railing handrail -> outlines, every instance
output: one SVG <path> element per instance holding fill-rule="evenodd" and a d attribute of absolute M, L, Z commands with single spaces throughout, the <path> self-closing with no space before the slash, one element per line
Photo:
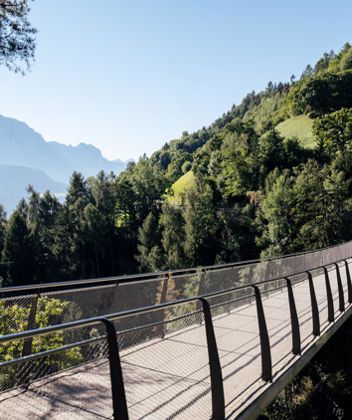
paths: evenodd
<path fill-rule="evenodd" d="M 50 282 L 27 285 L 0 287 L 0 295 L 18 292 L 26 292 L 39 293 L 43 290 L 59 289 L 70 288 L 75 286 L 82 287 L 90 287 L 105 284 L 126 284 L 138 281 L 151 281 L 160 277 L 170 276 L 168 275 L 179 276 L 189 274 L 196 274 L 202 272 L 217 271 L 233 267 L 240 267 L 279 260 L 283 260 L 297 256 L 306 255 L 331 249 L 336 248 L 342 245 L 347 245 L 352 242 L 351 240 L 343 243 L 323 248 L 295 253 L 287 254 L 280 256 L 270 258 L 246 260 L 237 262 L 214 265 L 186 268 L 164 271 L 136 274 L 113 276 L 88 279 L 71 280 L 60 282 Z"/>
<path fill-rule="evenodd" d="M 86 286 L 106 284 L 124 284 L 136 281 L 152 281 L 159 278 L 162 278 L 170 274 L 178 276 L 189 274 L 195 274 L 206 271 L 215 267 L 218 267 L 220 271 L 223 267 L 224 268 L 250 265 L 263 260 L 250 260 L 233 263 L 231 263 L 215 266 L 208 266 L 165 271 L 146 273 L 126 275 L 104 277 L 89 279 L 72 280 L 60 282 L 55 282 L 41 283 L 29 285 L 11 286 L 0 288 L 0 294 L 5 293 L 25 291 L 31 290 L 30 291 L 46 289 L 53 289 L 77 286 L 85 287 Z"/>

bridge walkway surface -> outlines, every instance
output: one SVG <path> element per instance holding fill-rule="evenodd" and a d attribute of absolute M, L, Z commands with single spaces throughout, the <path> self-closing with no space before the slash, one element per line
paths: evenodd
<path fill-rule="evenodd" d="M 292 322 L 287 287 L 283 285 L 272 291 L 262 292 L 262 302 L 271 350 L 272 379 L 268 381 L 263 380 L 262 351 L 258 321 L 258 307 L 253 296 L 238 306 L 218 313 L 213 309 L 213 324 L 221 367 L 224 392 L 226 418 L 254 418 L 318 351 L 321 347 L 351 314 L 351 306 L 348 300 L 348 280 L 346 268 L 351 266 L 352 260 L 348 260 L 348 264 L 340 266 L 341 291 L 338 280 L 336 267 L 331 266 L 328 274 L 333 300 L 334 322 L 329 321 L 326 280 L 324 272 L 312 276 L 319 315 L 320 332 L 313 334 L 312 309 L 312 299 L 310 285 L 307 277 L 291 285 L 298 317 L 301 347 L 300 354 L 292 354 Z M 129 417 L 133 419 L 149 418 L 154 419 L 206 419 L 212 417 L 212 399 L 207 340 L 202 311 L 196 311 L 181 330 L 163 331 L 162 337 L 153 338 L 148 341 L 122 349 L 120 353 Z M 0 419 L 89 419 L 112 418 L 110 374 L 108 358 L 101 358 L 35 381 L 25 388 L 15 388 L 0 395 Z M 344 309 L 341 299 L 342 290 Z"/>

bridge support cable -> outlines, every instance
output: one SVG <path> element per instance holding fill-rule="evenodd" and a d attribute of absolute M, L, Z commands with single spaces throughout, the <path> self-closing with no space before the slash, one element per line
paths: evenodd
<path fill-rule="evenodd" d="M 225 403 L 223 383 L 222 370 L 218 351 L 214 329 L 212 319 L 211 311 L 209 303 L 206 299 L 200 298 L 202 305 L 206 334 L 208 352 L 211 384 L 212 406 L 212 419 L 219 420 L 225 419 Z"/>
<path fill-rule="evenodd" d="M 329 274 L 326 266 L 323 267 L 325 278 L 326 292 L 327 296 L 328 316 L 328 322 L 330 323 L 334 322 L 335 318 L 334 313 L 334 307 L 332 294 L 329 276 Z"/>
<path fill-rule="evenodd" d="M 343 289 L 340 272 L 338 263 L 335 263 L 337 281 L 339 297 L 339 310 L 340 312 L 344 312 L 345 311 L 344 294 Z"/>
<path fill-rule="evenodd" d="M 110 371 L 111 389 L 112 395 L 113 417 L 116 420 L 128 420 L 129 418 L 122 372 L 121 364 L 115 328 L 114 323 L 105 318 L 100 320 L 103 322 L 106 329 L 108 345 L 108 350 Z"/>
<path fill-rule="evenodd" d="M 347 279 L 348 297 L 348 302 L 351 303 L 352 303 L 352 286 L 350 273 L 349 266 L 347 260 L 345 260 L 346 277 Z"/>
<path fill-rule="evenodd" d="M 292 342 L 292 353 L 296 355 L 301 355 L 301 343 L 299 323 L 298 318 L 292 286 L 291 281 L 288 277 L 285 278 L 287 287 L 289 304 L 291 322 Z"/>
<path fill-rule="evenodd" d="M 261 351 L 262 375 L 262 379 L 267 382 L 272 382 L 272 364 L 270 344 L 268 332 L 265 317 L 262 301 L 259 288 L 253 284 L 252 286 L 254 289 L 256 302 L 257 314 L 259 330 Z"/>
<path fill-rule="evenodd" d="M 320 327 L 319 312 L 314 286 L 312 275 L 309 270 L 307 271 L 309 286 L 311 303 L 312 315 L 313 330 L 312 332 L 314 336 L 319 336 L 320 334 Z"/>

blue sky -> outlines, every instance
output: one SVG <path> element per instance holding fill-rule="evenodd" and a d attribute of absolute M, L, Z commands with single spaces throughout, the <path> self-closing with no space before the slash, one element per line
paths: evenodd
<path fill-rule="evenodd" d="M 1 88 L 0 113 L 26 122 L 49 140 L 55 140 L 68 144 L 91 143 L 100 148 L 105 156 L 111 159 L 136 158 L 145 152 L 149 155 L 170 139 L 179 137 L 184 130 L 193 131 L 209 124 L 233 105 L 239 103 L 248 91 L 264 89 L 268 81 L 287 81 L 292 74 L 300 75 L 307 63 L 313 63 L 326 51 L 339 50 L 346 41 L 352 42 L 352 1 L 306 0 L 287 1 L 261 0 L 172 0 L 36 0 L 32 3 L 31 20 L 39 31 L 36 59 L 31 72 L 24 77 L 0 68 Z"/>

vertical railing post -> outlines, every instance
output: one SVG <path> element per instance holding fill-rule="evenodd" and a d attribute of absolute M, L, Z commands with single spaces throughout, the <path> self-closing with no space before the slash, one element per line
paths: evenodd
<path fill-rule="evenodd" d="M 222 372 L 218 350 L 216 340 L 209 303 L 205 298 L 200 298 L 201 303 L 202 303 L 206 333 L 210 372 L 211 384 L 212 406 L 212 418 L 218 420 L 225 418 L 225 404 L 223 384 Z"/>
<path fill-rule="evenodd" d="M 33 299 L 33 302 L 31 303 L 30 310 L 28 316 L 28 320 L 26 329 L 31 330 L 37 328 L 36 319 L 37 312 L 38 308 L 38 302 L 40 295 L 38 292 Z M 21 384 L 21 388 L 28 389 L 33 376 L 35 375 L 33 369 L 33 365 L 29 363 L 25 371 L 27 371 L 24 379 Z M 32 354 L 33 342 L 33 337 L 29 337 L 24 339 L 23 343 L 22 352 L 22 356 L 28 356 Z"/>
<path fill-rule="evenodd" d="M 265 381 L 272 381 L 272 365 L 270 345 L 269 337 L 267 328 L 263 306 L 259 289 L 256 285 L 251 285 L 254 289 L 256 302 L 257 314 L 259 330 L 261 351 L 262 373 L 262 379 Z"/>
<path fill-rule="evenodd" d="M 344 297 L 343 287 L 342 284 L 340 272 L 339 268 L 338 263 L 335 263 L 337 281 L 339 297 L 339 308 L 340 312 L 344 312 L 345 308 Z"/>
<path fill-rule="evenodd" d="M 352 303 L 352 286 L 350 273 L 349 266 L 347 260 L 345 260 L 346 276 L 347 281 L 348 295 L 348 302 L 351 303 Z"/>
<path fill-rule="evenodd" d="M 324 267 L 325 281 L 327 297 L 328 313 L 328 322 L 330 323 L 334 322 L 334 309 L 333 300 L 330 282 L 329 275 L 327 268 L 328 267 Z"/>
<path fill-rule="evenodd" d="M 119 310 L 119 302 L 120 304 L 119 295 L 119 284 L 118 280 L 115 284 L 115 287 L 113 291 L 113 308 L 114 312 L 118 312 Z"/>
<path fill-rule="evenodd" d="M 314 336 L 319 336 L 320 334 L 320 327 L 319 312 L 316 298 L 313 280 L 312 275 L 308 270 L 307 272 L 309 284 L 310 296 L 311 300 L 312 318 L 313 328 L 313 332 L 312 332 Z"/>
<path fill-rule="evenodd" d="M 291 320 L 292 342 L 292 353 L 296 355 L 301 354 L 301 346 L 300 331 L 297 313 L 292 287 L 291 280 L 287 277 L 285 278 L 287 287 L 289 304 L 290 314 Z"/>
<path fill-rule="evenodd" d="M 114 419 L 123 420 L 128 420 L 128 412 L 125 391 L 123 380 L 122 370 L 116 334 L 116 329 L 112 322 L 105 318 L 101 319 L 104 324 L 106 329 L 108 345 L 109 362 L 110 368 L 111 390 L 112 394 L 113 416 Z"/>
<path fill-rule="evenodd" d="M 163 277 L 162 284 L 162 288 L 161 295 L 159 303 L 165 303 L 167 300 L 167 293 L 169 286 L 169 281 L 171 276 L 171 272 L 169 272 Z M 160 331 L 160 337 L 163 339 L 165 336 L 165 323 L 161 323 L 163 324 L 156 328 Z M 162 320 L 163 322 L 167 318 L 166 314 L 167 310 L 162 310 L 164 311 L 160 311 L 162 316 Z"/>
<path fill-rule="evenodd" d="M 27 330 L 31 330 L 36 328 L 37 327 L 36 322 L 36 318 L 38 305 L 38 301 L 40 297 L 40 295 L 38 292 L 35 296 L 31 305 L 28 317 Z M 25 338 L 23 345 L 22 357 L 23 356 L 27 356 L 31 354 L 32 350 L 33 339 L 34 338 L 30 337 L 26 339 Z"/>
<path fill-rule="evenodd" d="M 205 283 L 207 276 L 207 272 L 206 268 L 202 268 L 200 275 L 200 280 L 199 282 L 197 296 L 201 296 L 205 294 Z M 202 308 L 202 302 L 199 300 L 197 300 L 196 305 L 196 310 L 201 310 Z"/>

